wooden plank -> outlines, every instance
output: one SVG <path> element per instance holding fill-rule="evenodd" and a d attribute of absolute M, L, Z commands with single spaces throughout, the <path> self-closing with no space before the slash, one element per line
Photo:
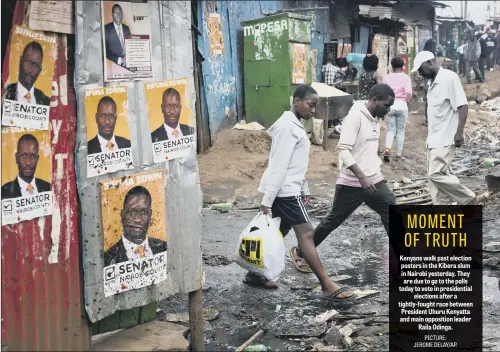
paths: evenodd
<path fill-rule="evenodd" d="M 204 326 L 203 307 L 202 309 L 203 301 L 203 297 L 202 290 L 201 287 L 198 291 L 189 292 L 189 316 L 190 322 L 191 344 L 191 351 L 205 351 L 204 340 Z"/>

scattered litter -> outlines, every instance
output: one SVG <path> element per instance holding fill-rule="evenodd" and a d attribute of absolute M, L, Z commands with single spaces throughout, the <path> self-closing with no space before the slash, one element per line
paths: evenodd
<path fill-rule="evenodd" d="M 219 203 L 217 204 L 212 204 L 209 208 L 209 210 L 218 210 L 222 212 L 228 212 L 232 210 L 232 203 Z"/>
<path fill-rule="evenodd" d="M 337 275 L 339 276 L 334 276 L 330 279 L 335 282 L 343 281 L 349 279 L 350 279 L 353 277 L 349 275 Z"/>
<path fill-rule="evenodd" d="M 334 310 L 330 310 L 318 315 L 314 318 L 314 322 L 317 323 L 322 323 L 330 321 L 330 320 L 338 314 L 338 311 Z"/>
<path fill-rule="evenodd" d="M 411 111 L 412 116 L 413 115 L 417 115 L 418 113 L 418 111 Z"/>
<path fill-rule="evenodd" d="M 350 337 L 356 330 L 356 326 L 352 323 L 350 323 L 346 325 L 339 329 L 339 332 L 345 337 Z"/>
<path fill-rule="evenodd" d="M 488 167 L 492 167 L 498 165 L 500 165 L 500 159 L 490 158 L 484 158 L 484 166 Z"/>
<path fill-rule="evenodd" d="M 257 122 L 249 122 L 251 123 L 247 123 L 241 124 L 243 123 L 237 123 L 233 128 L 233 129 L 244 130 L 252 130 L 256 131 L 261 130 L 265 130 L 265 127 L 264 127 L 260 124 Z"/>
<path fill-rule="evenodd" d="M 404 184 L 412 184 L 413 182 L 412 180 L 408 178 L 403 176 L 402 181 Z"/>
<path fill-rule="evenodd" d="M 354 343 L 353 339 L 350 337 L 345 336 L 344 339 L 344 343 L 348 348 L 352 346 Z"/>
<path fill-rule="evenodd" d="M 218 318 L 219 314 L 219 311 L 211 307 L 205 307 L 207 308 L 203 308 L 203 310 L 204 320 L 208 321 L 212 321 Z"/>
<path fill-rule="evenodd" d="M 399 182 L 395 182 L 393 187 L 395 188 L 393 189 L 399 189 L 400 187 L 400 183 Z"/>
<path fill-rule="evenodd" d="M 260 344 L 256 345 L 254 345 L 248 346 L 248 347 L 244 349 L 244 351 L 249 352 L 262 352 L 268 351 L 272 350 L 268 347 L 264 345 Z"/>
<path fill-rule="evenodd" d="M 352 292 L 357 296 L 355 299 L 359 299 L 363 298 L 377 294 L 381 293 L 381 291 L 375 290 L 356 290 Z"/>
<path fill-rule="evenodd" d="M 203 262 L 205 265 L 214 267 L 217 266 L 225 266 L 231 264 L 233 261 L 222 255 L 211 255 L 204 253 L 202 255 Z"/>
<path fill-rule="evenodd" d="M 342 244 L 347 246 L 351 246 L 352 244 L 349 240 L 345 239 L 346 240 L 342 240 L 341 244 L 342 242 Z"/>
<path fill-rule="evenodd" d="M 279 313 L 281 309 L 281 305 L 277 305 L 275 310 L 276 314 L 278 311 Z"/>

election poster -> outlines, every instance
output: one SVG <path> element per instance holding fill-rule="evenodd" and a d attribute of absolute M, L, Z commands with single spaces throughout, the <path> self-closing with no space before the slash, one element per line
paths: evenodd
<path fill-rule="evenodd" d="M 1 172 L 2 225 L 12 224 L 52 214 L 52 196 L 51 185 L 52 175 L 50 131 L 31 131 L 29 132 L 12 132 L 2 133 Z"/>
<path fill-rule="evenodd" d="M 127 1 L 101 1 L 102 28 L 105 82 L 133 80 L 136 79 L 145 79 L 153 77 L 152 71 L 151 46 L 150 42 L 151 36 L 151 30 L 149 16 L 148 1 L 137 1 L 133 2 Z"/>
<path fill-rule="evenodd" d="M 191 149 L 196 149 L 196 137 L 194 133 L 194 123 L 190 104 L 188 82 L 189 81 L 184 78 L 148 83 L 145 84 L 146 97 L 149 119 L 149 123 L 153 148 L 154 162 L 158 163 L 177 158 L 179 158 L 189 155 Z"/>
<path fill-rule="evenodd" d="M 208 29 L 208 34 L 210 51 L 210 55 L 224 55 L 224 43 L 223 36 L 221 19 L 220 14 L 209 14 L 207 23 Z"/>
<path fill-rule="evenodd" d="M 87 89 L 85 96 L 85 103 L 87 134 L 87 177 L 92 177 L 121 170 L 129 169 L 133 169 L 133 161 L 128 120 L 128 110 L 127 87 L 123 86 L 116 86 L 112 87 Z"/>
<path fill-rule="evenodd" d="M 306 52 L 304 44 L 300 44 L 294 43 L 292 49 L 293 47 L 292 60 L 292 80 L 293 84 L 304 84 L 306 79 Z"/>
<path fill-rule="evenodd" d="M 165 181 L 165 174 L 162 169 L 149 172 L 101 181 L 101 204 L 104 234 L 104 268 L 103 272 L 105 297 L 159 283 L 167 278 L 167 241 L 164 185 Z"/>
<path fill-rule="evenodd" d="M 69 0 L 48 1 L 38 0 L 30 2 L 29 24 L 29 28 L 37 30 L 41 30 L 59 33 L 74 34 L 73 6 L 73 2 Z"/>
<path fill-rule="evenodd" d="M 56 35 L 32 30 L 22 26 L 14 25 L 11 40 L 9 63 L 9 75 L 6 83 L 2 114 L 2 126 L 14 126 L 32 129 L 45 130 L 49 129 L 50 102 L 55 60 L 57 53 Z"/>

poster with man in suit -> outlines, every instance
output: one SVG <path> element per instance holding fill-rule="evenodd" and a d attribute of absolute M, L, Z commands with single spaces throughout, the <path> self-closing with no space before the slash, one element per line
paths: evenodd
<path fill-rule="evenodd" d="M 51 183 L 52 175 L 50 135 L 50 131 L 32 131 L 28 132 L 11 132 L 2 134 L 2 152 L 1 169 L 2 185 L 1 189 L 2 209 L 2 225 L 12 224 L 52 214 L 52 200 Z"/>
<path fill-rule="evenodd" d="M 103 47 L 104 60 L 105 82 L 152 78 L 152 70 L 150 39 L 151 33 L 149 17 L 149 6 L 147 1 L 102 1 L 101 4 Z"/>
<path fill-rule="evenodd" d="M 189 99 L 190 93 L 188 80 L 185 78 L 148 83 L 145 84 L 147 108 L 148 106 L 149 123 L 153 148 L 154 162 L 158 163 L 177 158 L 187 156 L 192 150 L 196 151 L 196 136 L 194 132 L 194 123 Z"/>
<path fill-rule="evenodd" d="M 101 182 L 101 195 L 102 217 L 104 233 L 104 292 L 106 297 L 119 293 L 156 284 L 166 279 L 167 275 L 167 245 L 165 196 L 164 192 L 165 184 L 165 174 L 163 170 L 156 170 L 150 172 L 112 179 Z"/>
<path fill-rule="evenodd" d="M 87 177 L 93 177 L 104 174 L 133 168 L 133 159 L 130 138 L 130 131 L 128 121 L 128 110 L 127 87 L 121 86 L 113 86 L 115 87 L 97 88 L 92 88 L 86 89 L 85 102 L 87 129 Z"/>
<path fill-rule="evenodd" d="M 22 26 L 14 25 L 11 38 L 9 64 L 9 73 L 5 88 L 2 113 L 2 126 L 14 126 L 32 129 L 49 130 L 50 99 L 52 90 L 52 85 L 57 47 L 56 35 L 32 30 Z"/>

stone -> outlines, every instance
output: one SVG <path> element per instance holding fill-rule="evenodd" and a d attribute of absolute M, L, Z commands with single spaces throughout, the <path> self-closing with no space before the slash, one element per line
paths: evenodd
<path fill-rule="evenodd" d="M 152 321 L 147 323 L 139 325 L 129 329 L 125 329 L 107 336 L 92 343 L 91 351 L 183 351 L 188 351 L 189 347 L 189 343 L 184 337 L 189 329 L 183 326 L 166 322 Z"/>
<path fill-rule="evenodd" d="M 332 346 L 341 347 L 344 336 L 342 335 L 336 327 L 332 327 L 327 333 L 323 339 L 326 344 L 330 346 Z"/>

